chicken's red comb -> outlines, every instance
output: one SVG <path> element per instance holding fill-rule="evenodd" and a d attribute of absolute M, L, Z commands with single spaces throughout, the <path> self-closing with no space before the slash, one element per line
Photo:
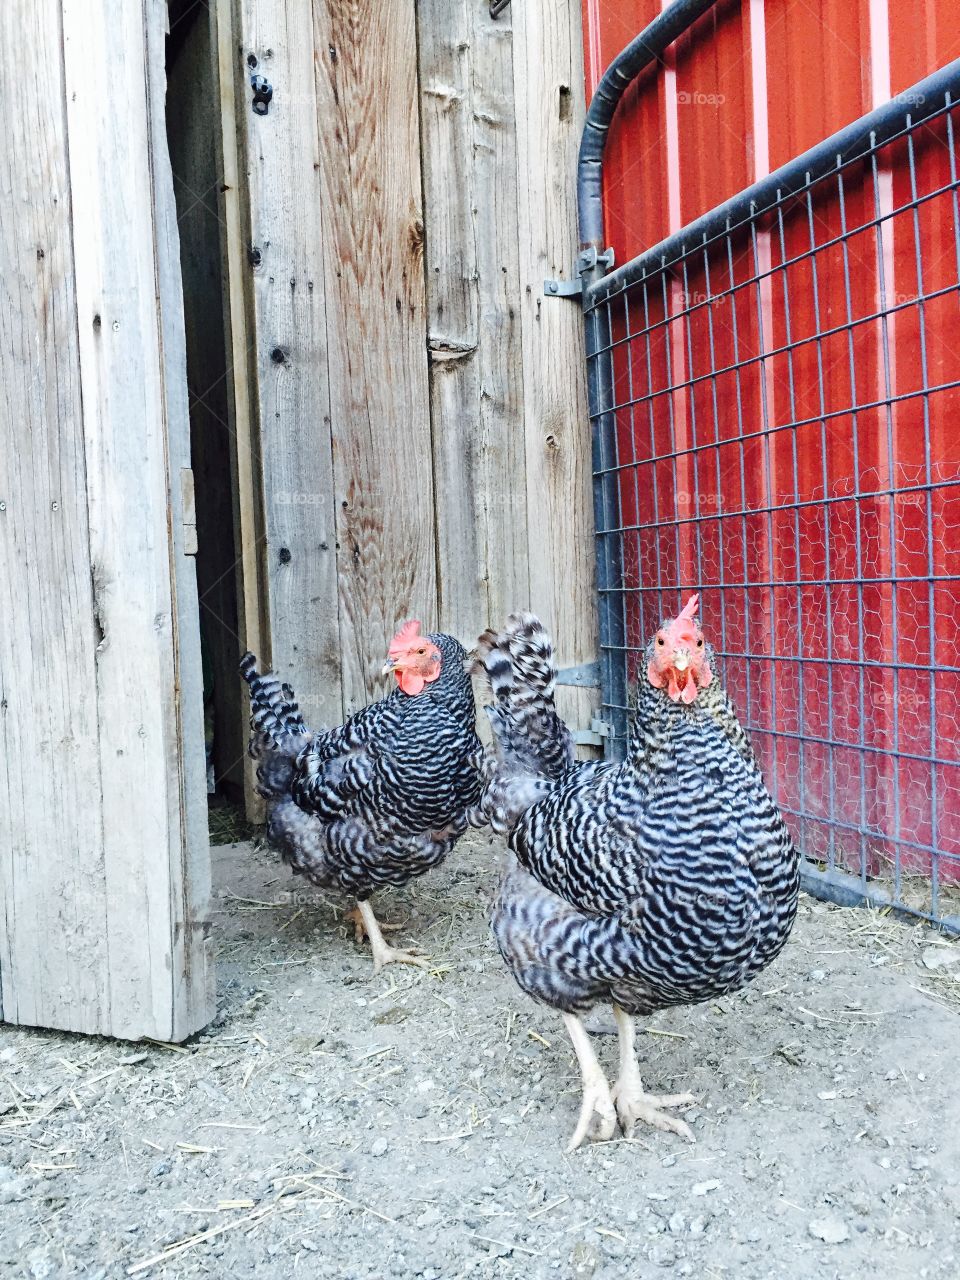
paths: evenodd
<path fill-rule="evenodd" d="M 693 620 L 696 616 L 698 612 L 699 600 L 699 596 L 696 592 L 689 599 L 679 615 L 677 619 Z"/>
<path fill-rule="evenodd" d="M 412 619 L 404 623 L 397 632 L 391 641 L 388 652 L 389 656 L 397 656 L 411 646 L 420 635 L 421 624 L 419 620 Z"/>

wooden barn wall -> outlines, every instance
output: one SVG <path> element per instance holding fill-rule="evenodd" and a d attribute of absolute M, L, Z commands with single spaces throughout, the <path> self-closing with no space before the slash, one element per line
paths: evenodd
<path fill-rule="evenodd" d="M 0 55 L 7 84 L 18 83 L 19 101 L 0 137 L 0 561 L 0 1015 L 10 1022 L 132 1037 L 182 1038 L 202 1026 L 214 1012 L 208 930 L 209 858 L 206 836 L 196 582 L 185 531 L 189 459 L 182 305 L 173 192 L 163 127 L 165 2 L 119 7 L 104 1 L 40 0 L 0 7 Z"/>
<path fill-rule="evenodd" d="M 241 630 L 304 697 L 308 718 L 327 724 L 382 692 L 381 659 L 397 622 L 412 615 L 456 634 L 467 644 L 512 609 L 534 607 L 555 631 L 561 664 L 580 664 L 596 657 L 589 435 L 579 309 L 575 303 L 543 299 L 544 278 L 569 276 L 577 245 L 573 175 L 584 111 L 581 17 L 577 0 L 514 4 L 493 20 L 487 0 L 312 0 L 221 0 L 216 10 L 224 100 L 224 196 L 234 410 L 241 492 Z M 589 726 L 592 691 L 561 689 L 561 709 L 577 727 Z M 249 79 L 264 75 L 274 92 L 266 114 L 254 113 Z"/>

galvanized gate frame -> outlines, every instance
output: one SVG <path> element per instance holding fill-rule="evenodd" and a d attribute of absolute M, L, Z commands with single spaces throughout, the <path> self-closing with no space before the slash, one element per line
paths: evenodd
<path fill-rule="evenodd" d="M 686 278 L 688 256 L 745 231 L 753 235 L 755 255 L 757 221 L 762 215 L 779 219 L 782 245 L 783 203 L 805 196 L 827 177 L 839 184 L 842 208 L 844 174 L 853 164 L 871 164 L 876 195 L 877 150 L 897 139 L 907 139 L 914 206 L 918 203 L 914 174 L 913 134 L 923 124 L 945 116 L 951 160 L 951 192 L 957 210 L 957 179 L 951 110 L 960 98 L 960 59 L 941 69 L 895 99 L 859 119 L 617 269 L 604 242 L 603 161 L 609 128 L 620 100 L 634 79 L 714 4 L 716 0 L 678 0 L 659 15 L 606 69 L 587 112 L 580 150 L 577 186 L 581 243 L 573 281 L 545 281 L 547 297 L 580 297 L 584 314 L 593 461 L 603 720 L 608 759 L 623 754 L 628 714 L 628 645 L 624 569 L 624 526 L 621 517 L 621 465 L 618 458 L 612 303 L 672 270 Z M 943 857 L 956 880 L 957 861 L 937 848 L 936 827 L 930 844 L 900 844 L 900 819 L 896 819 L 896 865 L 893 884 L 885 889 L 874 883 L 869 873 L 868 843 L 879 835 L 864 818 L 859 824 L 847 823 L 840 836 L 860 843 L 860 874 L 852 874 L 838 867 L 833 832 L 821 866 L 804 862 L 804 888 L 818 896 L 847 905 L 888 906 L 960 933 L 960 916 L 947 914 L 939 903 L 938 868 Z M 900 847 L 928 860 L 933 874 L 928 908 L 904 901 L 901 891 Z M 926 418 L 928 393 L 956 385 L 930 386 L 924 362 L 922 391 Z M 885 358 L 888 362 L 885 297 L 875 318 L 883 327 Z M 896 398 L 887 381 L 887 398 L 877 403 L 888 412 Z M 921 347 L 923 343 L 923 304 L 928 300 L 919 289 Z M 935 787 L 937 755 L 931 747 L 929 760 Z M 917 276 L 920 280 L 920 231 L 916 232 Z M 847 330 L 854 327 L 847 285 Z M 897 744 L 892 756 L 913 758 Z M 960 236 L 957 232 L 957 266 L 960 275 Z M 882 223 L 878 204 L 875 228 Z M 817 342 L 822 331 L 817 313 Z"/>

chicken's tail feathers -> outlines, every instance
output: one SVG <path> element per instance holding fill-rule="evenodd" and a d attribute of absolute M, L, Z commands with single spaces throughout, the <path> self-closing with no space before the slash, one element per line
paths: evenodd
<path fill-rule="evenodd" d="M 304 735 L 309 733 L 292 687 L 287 683 L 282 683 L 281 688 L 284 699 L 284 711 L 287 718 L 287 722 L 295 732 Z"/>
<path fill-rule="evenodd" d="M 510 614 L 500 633 L 490 628 L 479 637 L 473 659 L 472 674 L 486 677 L 495 701 L 533 702 L 553 704 L 553 695 L 557 674 L 552 638 L 539 618 L 527 611 Z"/>
<path fill-rule="evenodd" d="M 250 689 L 250 730 L 249 753 L 259 764 L 257 772 L 260 794 L 269 799 L 289 794 L 297 757 L 309 740 L 310 736 L 292 688 L 272 674 L 263 674 L 258 671 L 256 657 L 248 651 L 240 661 L 240 673 Z"/>
<path fill-rule="evenodd" d="M 481 802 L 496 830 L 502 825 L 493 819 L 493 810 L 516 814 L 529 804 L 533 793 L 528 786 L 516 787 L 521 780 L 553 781 L 561 777 L 574 763 L 573 741 L 568 729 L 556 712 L 554 695 L 557 673 L 552 639 L 540 620 L 532 613 L 511 613 L 501 631 L 488 630 L 479 638 L 473 660 L 472 673 L 485 676 L 495 701 L 485 708 L 493 731 L 494 747 L 484 766 L 485 794 Z M 540 799 L 541 784 L 532 789 Z"/>

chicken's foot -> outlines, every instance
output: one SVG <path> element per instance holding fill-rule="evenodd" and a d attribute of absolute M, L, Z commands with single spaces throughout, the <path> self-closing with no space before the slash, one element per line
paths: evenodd
<path fill-rule="evenodd" d="M 578 1148 L 587 1136 L 596 1141 L 606 1141 L 612 1137 L 616 1129 L 616 1113 L 609 1086 L 580 1018 L 573 1014 L 564 1012 L 563 1017 L 580 1065 L 583 1085 L 583 1096 L 578 1122 L 567 1149 L 568 1153 Z"/>
<path fill-rule="evenodd" d="M 634 1048 L 635 1032 L 633 1018 L 615 1003 L 613 1007 L 619 1035 L 620 1061 L 620 1074 L 611 1092 L 624 1135 L 631 1137 L 638 1120 L 660 1130 L 675 1133 L 691 1142 L 695 1140 L 690 1128 L 684 1121 L 665 1113 L 663 1109 L 694 1103 L 697 1099 L 692 1094 L 658 1095 L 648 1094 L 644 1091 Z"/>
<path fill-rule="evenodd" d="M 373 954 L 375 975 L 388 963 L 405 963 L 428 968 L 428 958 L 413 951 L 407 951 L 391 947 L 386 941 L 383 935 L 383 929 L 395 930 L 401 926 L 381 926 L 377 920 L 369 901 L 359 901 L 355 912 L 351 911 L 346 918 L 352 920 L 357 926 L 358 939 L 365 934 L 370 942 Z"/>

